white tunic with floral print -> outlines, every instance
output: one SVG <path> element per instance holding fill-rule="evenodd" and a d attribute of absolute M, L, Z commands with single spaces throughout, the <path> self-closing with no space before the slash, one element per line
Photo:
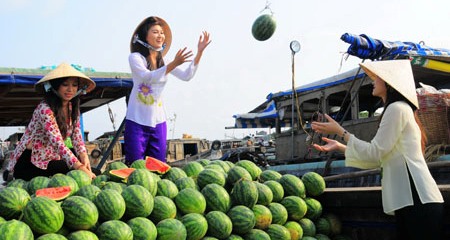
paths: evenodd
<path fill-rule="evenodd" d="M 132 74 L 133 82 L 133 87 L 129 99 L 127 110 L 126 119 L 145 126 L 155 127 L 158 124 L 166 121 L 166 116 L 162 101 L 162 93 L 167 81 L 166 66 L 164 66 L 155 70 L 149 70 L 147 60 L 139 53 L 136 52 L 129 55 L 129 62 Z M 185 70 L 178 67 L 169 73 L 182 80 L 188 81 L 194 77 L 197 67 L 192 61 L 191 63 Z"/>
<path fill-rule="evenodd" d="M 62 137 L 53 112 L 50 107 L 46 102 L 42 101 L 35 109 L 32 118 L 15 150 L 10 159 L 7 169 L 12 172 L 17 161 L 25 150 L 27 145 L 31 143 L 32 147 L 31 162 L 37 167 L 41 169 L 46 169 L 50 161 L 55 160 L 64 160 L 67 164 L 69 168 L 78 160 L 71 150 L 65 145 L 64 140 L 65 138 Z M 72 142 L 75 152 L 80 153 L 86 152 L 85 144 L 84 144 L 81 133 L 79 119 L 77 119 L 77 122 L 73 129 L 69 128 L 67 135 L 71 137 Z"/>

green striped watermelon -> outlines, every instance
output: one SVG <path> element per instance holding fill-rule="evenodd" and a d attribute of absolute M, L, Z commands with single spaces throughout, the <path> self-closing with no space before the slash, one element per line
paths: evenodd
<path fill-rule="evenodd" d="M 182 177 L 187 177 L 187 174 L 181 168 L 177 167 L 172 167 L 168 172 L 163 175 L 163 178 L 174 182 L 176 180 Z"/>
<path fill-rule="evenodd" d="M 238 181 L 243 178 L 248 180 L 252 180 L 252 176 L 250 174 L 245 168 L 238 166 L 234 166 L 228 171 L 226 180 L 228 184 L 232 186 L 233 185 Z"/>
<path fill-rule="evenodd" d="M 206 201 L 206 206 L 208 211 L 220 211 L 226 213 L 230 209 L 231 205 L 231 199 L 228 192 L 227 193 L 226 189 L 219 185 L 214 183 L 205 186 L 201 191 Z"/>
<path fill-rule="evenodd" d="M 264 184 L 258 182 L 254 182 L 258 190 L 258 198 L 257 203 L 259 204 L 266 205 L 266 206 L 272 202 L 273 200 L 273 193 L 270 187 Z"/>
<path fill-rule="evenodd" d="M 8 220 L 13 219 L 17 219 L 21 214 L 23 210 L 27 204 L 30 200 L 30 196 L 27 191 L 21 188 L 15 187 L 7 187 L 0 190 L 0 216 Z"/>
<path fill-rule="evenodd" d="M 314 237 L 316 234 L 316 228 L 314 223 L 311 219 L 304 217 L 298 221 L 301 226 L 303 230 L 303 237 L 307 236 Z"/>
<path fill-rule="evenodd" d="M 305 201 L 301 198 L 297 196 L 287 196 L 280 202 L 286 209 L 288 213 L 288 219 L 292 220 L 297 221 L 304 217 L 307 211 L 307 205 Z"/>
<path fill-rule="evenodd" d="M 171 219 L 176 217 L 177 212 L 177 208 L 175 204 L 172 199 L 169 198 L 164 196 L 158 196 L 154 197 L 154 207 L 149 217 L 155 224 L 165 219 Z"/>
<path fill-rule="evenodd" d="M 68 240 L 99 240 L 96 234 L 90 231 L 84 230 L 77 230 L 79 231 L 75 231 L 68 234 L 67 237 Z"/>
<path fill-rule="evenodd" d="M 130 164 L 130 168 L 141 169 L 146 169 L 146 161 L 144 159 L 141 159 L 133 161 L 131 165 Z"/>
<path fill-rule="evenodd" d="M 301 179 L 294 175 L 290 174 L 284 174 L 279 180 L 280 184 L 283 186 L 284 192 L 284 196 L 298 196 L 304 198 L 306 197 L 305 187 Z"/>
<path fill-rule="evenodd" d="M 322 207 L 321 203 L 317 200 L 313 198 L 309 197 L 305 198 L 305 200 L 307 207 L 307 211 L 305 217 L 306 217 L 312 220 L 316 220 L 318 218 L 322 215 Z"/>
<path fill-rule="evenodd" d="M 69 186 L 71 189 L 71 195 L 72 195 L 79 190 L 78 184 L 77 183 L 73 178 L 63 174 L 59 173 L 58 173 L 54 175 L 53 175 L 48 183 L 47 187 L 58 187 Z"/>
<path fill-rule="evenodd" d="M 194 177 L 198 176 L 198 175 L 204 168 L 202 164 L 198 162 L 188 162 L 183 168 L 184 171 L 188 177 Z"/>
<path fill-rule="evenodd" d="M 163 179 L 157 182 L 157 196 L 164 196 L 168 197 L 172 199 L 176 197 L 179 191 L 175 183 L 167 179 Z"/>
<path fill-rule="evenodd" d="M 196 213 L 203 214 L 206 208 L 206 202 L 205 198 L 201 192 L 195 189 L 190 188 L 186 188 L 188 189 L 181 190 L 175 198 L 175 203 L 178 209 L 184 214 L 192 213 Z"/>
<path fill-rule="evenodd" d="M 62 235 L 55 233 L 48 233 L 50 234 L 46 234 L 42 235 L 35 240 L 67 240 L 67 238 Z"/>
<path fill-rule="evenodd" d="M 252 34 L 255 39 L 259 41 L 264 41 L 268 39 L 274 34 L 276 27 L 276 22 L 272 15 L 270 14 L 264 14 L 260 16 L 254 21 L 254 22 L 252 26 Z"/>
<path fill-rule="evenodd" d="M 205 216 L 206 219 L 208 223 L 208 228 L 207 235 L 219 239 L 224 239 L 230 236 L 232 231 L 232 224 L 231 220 L 225 213 L 218 211 L 209 211 Z"/>
<path fill-rule="evenodd" d="M 209 164 L 211 160 L 207 159 L 201 159 L 196 162 L 198 162 L 204 166 L 208 165 Z"/>
<path fill-rule="evenodd" d="M 307 195 L 312 196 L 318 196 L 323 193 L 326 187 L 326 184 L 324 178 L 319 174 L 315 172 L 306 172 L 301 178 L 305 186 L 306 192 Z"/>
<path fill-rule="evenodd" d="M 259 181 L 264 182 L 271 180 L 278 181 L 282 176 L 282 174 L 276 171 L 270 169 L 266 169 L 261 173 Z"/>
<path fill-rule="evenodd" d="M 197 177 L 197 183 L 200 189 L 201 189 L 207 185 L 208 184 L 215 183 L 221 186 L 225 186 L 226 180 L 226 176 L 217 170 L 209 169 L 203 169 L 205 170 L 201 171 Z"/>
<path fill-rule="evenodd" d="M 228 238 L 225 239 L 228 240 L 243 240 L 245 239 L 240 236 L 235 234 L 231 234 Z"/>
<path fill-rule="evenodd" d="M 241 160 L 236 163 L 235 162 L 235 166 L 239 166 L 242 167 L 248 171 L 252 177 L 252 180 L 257 180 L 262 172 L 261 168 L 256 165 L 255 163 L 249 160 Z"/>
<path fill-rule="evenodd" d="M 319 218 L 315 220 L 316 232 L 316 234 L 319 234 L 330 235 L 331 231 L 331 226 L 327 219 L 322 217 L 319 217 Z"/>
<path fill-rule="evenodd" d="M 180 191 L 186 188 L 191 188 L 199 190 L 199 188 L 195 180 L 191 177 L 183 177 L 178 179 L 174 182 L 177 187 L 178 190 Z"/>
<path fill-rule="evenodd" d="M 180 219 L 184 226 L 185 226 L 187 233 L 187 240 L 199 240 L 203 238 L 206 234 L 208 229 L 208 224 L 206 219 L 202 214 L 196 213 L 190 213 L 185 215 Z"/>
<path fill-rule="evenodd" d="M 221 160 L 213 160 L 208 164 L 211 165 L 219 165 L 224 171 L 226 173 L 230 170 L 231 166 L 226 162 Z"/>
<path fill-rule="evenodd" d="M 128 185 L 122 192 L 122 196 L 125 202 L 126 207 L 125 210 L 125 216 L 128 218 L 141 217 L 145 217 L 149 216 L 152 211 L 154 207 L 154 198 L 147 189 L 142 186 L 138 185 Z"/>
<path fill-rule="evenodd" d="M 272 202 L 268 207 L 272 214 L 272 224 L 277 224 L 284 225 L 286 222 L 288 218 L 288 213 L 286 208 L 280 203 Z"/>
<path fill-rule="evenodd" d="M 59 203 L 49 198 L 45 197 L 35 197 L 28 202 L 23 211 L 23 218 L 24 222 L 28 224 L 33 231 L 40 234 L 53 233 L 57 232 L 62 226 L 64 222 L 64 213 Z"/>
<path fill-rule="evenodd" d="M 338 216 L 332 213 L 327 213 L 322 216 L 330 223 L 330 232 L 332 236 L 341 234 L 342 228 L 342 223 Z"/>
<path fill-rule="evenodd" d="M 157 239 L 160 240 L 176 240 L 174 239 L 185 240 L 187 237 L 187 232 L 185 227 L 181 221 L 177 219 L 165 219 L 161 221 L 156 225 L 157 233 Z"/>
<path fill-rule="evenodd" d="M 6 187 L 16 187 L 21 188 L 25 190 L 27 190 L 27 188 L 28 182 L 26 180 L 20 179 L 15 179 L 7 183 Z"/>
<path fill-rule="evenodd" d="M 284 240 L 291 240 L 291 236 L 289 230 L 285 227 L 283 225 L 277 224 L 271 224 L 267 229 L 266 231 L 271 238 L 271 239 Z"/>
<path fill-rule="evenodd" d="M 252 229 L 244 235 L 245 239 L 246 240 L 271 240 L 271 237 L 264 231 L 260 229 Z"/>
<path fill-rule="evenodd" d="M 4 223 L 5 222 L 7 221 L 2 217 L 0 215 L 0 224 Z"/>
<path fill-rule="evenodd" d="M 251 208 L 257 203 L 258 199 L 258 190 L 254 182 L 249 180 L 243 179 L 237 182 L 236 182 L 231 191 L 230 195 L 232 202 L 233 205 L 243 205 L 248 207 Z"/>
<path fill-rule="evenodd" d="M 291 237 L 291 239 L 299 240 L 302 239 L 303 235 L 303 230 L 300 224 L 296 221 L 289 221 L 284 224 L 284 227 L 286 227 L 290 233 Z"/>
<path fill-rule="evenodd" d="M 96 206 L 98 210 L 100 220 L 105 221 L 112 220 L 116 220 L 120 219 L 125 214 L 126 204 L 121 194 L 115 190 L 107 189 L 100 192 L 96 197 L 93 202 Z"/>
<path fill-rule="evenodd" d="M 101 189 L 98 187 L 94 185 L 87 185 L 82 187 L 73 195 L 77 196 L 81 196 L 86 198 L 90 200 L 91 201 L 93 201 L 99 192 L 101 192 Z"/>
<path fill-rule="evenodd" d="M 126 223 L 129 225 L 133 232 L 133 240 L 155 240 L 157 236 L 157 231 L 156 227 L 153 222 L 146 218 L 142 217 L 136 217 L 131 219 Z"/>
<path fill-rule="evenodd" d="M 118 220 L 110 220 L 99 224 L 101 225 L 97 228 L 95 232 L 99 239 L 104 240 L 133 240 L 133 232 L 130 226 L 128 226 L 125 222 Z"/>
<path fill-rule="evenodd" d="M 43 176 L 36 176 L 29 181 L 27 185 L 27 190 L 30 195 L 31 195 L 35 194 L 36 190 L 44 188 L 47 188 L 49 181 L 50 183 L 50 178 Z"/>
<path fill-rule="evenodd" d="M 5 240 L 33 240 L 34 236 L 32 231 L 28 225 L 23 222 L 14 219 L 0 224 L 0 239 Z"/>
<path fill-rule="evenodd" d="M 107 175 L 102 174 L 102 175 L 97 176 L 92 180 L 91 184 L 96 186 L 100 188 L 102 188 L 105 183 L 105 182 L 109 181 L 109 176 Z"/>
<path fill-rule="evenodd" d="M 90 185 L 92 181 L 91 177 L 85 172 L 81 170 L 72 170 L 67 173 L 67 176 L 71 177 L 76 181 L 79 188 L 84 187 L 82 186 Z"/>
<path fill-rule="evenodd" d="M 121 183 L 112 181 L 109 181 L 105 182 L 103 186 L 102 185 L 101 190 L 111 189 L 115 190 L 119 193 L 122 193 L 123 189 Z"/>
<path fill-rule="evenodd" d="M 78 196 L 71 196 L 62 202 L 61 206 L 63 210 L 64 214 L 64 224 L 70 228 L 76 230 L 87 230 L 93 227 L 98 222 L 99 214 L 97 208 L 93 202 L 88 199 L 84 197 Z"/>
<path fill-rule="evenodd" d="M 267 180 L 269 181 L 265 181 L 263 184 L 268 186 L 271 189 L 273 196 L 272 202 L 280 202 L 284 197 L 284 189 L 282 185 L 278 182 L 274 180 Z"/>
<path fill-rule="evenodd" d="M 264 230 L 268 228 L 268 227 L 272 222 L 272 214 L 269 208 L 263 205 L 257 204 L 252 209 L 253 212 L 255 216 L 255 228 Z"/>
<path fill-rule="evenodd" d="M 157 190 L 157 182 L 155 178 L 154 179 L 153 174 L 146 169 L 136 169 L 136 170 L 132 172 L 129 176 L 127 181 L 127 185 L 131 185 L 135 184 L 140 185 L 146 188 L 152 195 L 152 196 L 156 196 Z"/>
<path fill-rule="evenodd" d="M 242 205 L 232 207 L 227 214 L 232 222 L 232 232 L 237 234 L 242 235 L 253 229 L 256 223 L 255 215 L 251 209 L 247 207 Z"/>

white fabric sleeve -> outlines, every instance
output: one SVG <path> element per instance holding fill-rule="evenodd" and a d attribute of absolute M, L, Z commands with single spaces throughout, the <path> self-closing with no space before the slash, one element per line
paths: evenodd
<path fill-rule="evenodd" d="M 155 70 L 151 70 L 147 69 L 147 62 L 146 60 L 141 54 L 137 53 L 132 53 L 129 57 L 129 62 L 131 70 L 133 74 L 133 79 L 138 78 L 136 80 L 153 83 L 162 82 L 167 81 L 164 77 L 166 70 L 167 66 L 164 66 Z"/>
<path fill-rule="evenodd" d="M 193 60 L 186 69 L 181 69 L 183 68 L 178 67 L 171 71 L 171 74 L 180 79 L 180 80 L 187 81 L 191 80 L 193 78 L 198 67 L 198 65 L 195 65 Z"/>
<path fill-rule="evenodd" d="M 365 169 L 376 168 L 381 166 L 381 160 L 392 151 L 396 143 L 401 137 L 402 133 L 401 133 L 405 125 L 405 118 L 403 113 L 404 109 L 402 105 L 393 103 L 387 107 L 376 134 L 370 143 L 359 139 L 352 135 L 350 136 L 345 153 L 346 158 L 345 165 Z"/>

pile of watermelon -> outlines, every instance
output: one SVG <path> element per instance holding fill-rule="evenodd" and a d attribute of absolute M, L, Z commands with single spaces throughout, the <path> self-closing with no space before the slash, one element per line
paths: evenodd
<path fill-rule="evenodd" d="M 97 239 L 105 240 L 112 239 L 128 240 L 151 239 L 165 240 L 234 239 L 262 240 L 267 239 L 287 240 L 296 239 L 340 240 L 351 239 L 341 232 L 341 223 L 338 217 L 332 213 L 326 211 L 316 197 L 323 193 L 326 181 L 316 172 L 309 172 L 300 177 L 289 174 L 281 174 L 272 170 L 263 170 L 250 161 L 244 160 L 234 163 L 226 161 L 202 159 L 194 162 L 190 162 L 183 167 L 172 167 L 162 171 L 148 169 L 144 160 L 138 160 L 129 167 L 121 162 L 114 162 L 108 165 L 104 173 L 91 181 L 82 171 L 74 170 L 65 175 L 57 174 L 52 177 L 36 177 L 29 181 L 17 180 L 10 182 L 6 188 L 0 190 L 0 239 L 40 239 L 82 239 L 86 240 Z"/>

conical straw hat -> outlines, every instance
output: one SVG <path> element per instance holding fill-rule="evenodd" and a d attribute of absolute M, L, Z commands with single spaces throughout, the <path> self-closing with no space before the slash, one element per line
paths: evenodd
<path fill-rule="evenodd" d="M 154 16 L 150 16 L 143 20 L 136 28 L 131 38 L 130 44 L 130 48 L 131 52 L 134 44 L 139 44 L 138 42 L 134 43 L 134 37 L 135 35 L 139 33 L 144 26 L 153 18 L 160 22 L 165 36 L 165 39 L 164 44 L 165 44 L 164 48 L 161 53 L 162 53 L 162 56 L 165 56 L 169 50 L 171 45 L 172 39 L 172 34 L 171 30 L 169 26 L 165 20 L 159 17 Z M 145 41 L 145 38 L 140 40 Z"/>
<path fill-rule="evenodd" d="M 373 80 L 378 77 L 388 84 L 396 90 L 401 94 L 415 106 L 419 108 L 418 98 L 417 97 L 415 83 L 411 65 L 410 60 L 387 60 L 383 61 L 379 61 L 363 63 L 360 63 L 360 65 L 367 75 Z"/>
<path fill-rule="evenodd" d="M 68 77 L 78 77 L 80 81 L 79 89 L 81 89 L 87 85 L 86 92 L 88 92 L 92 91 L 95 87 L 96 86 L 95 82 L 88 77 L 87 76 L 70 65 L 66 63 L 62 63 L 59 65 L 53 70 L 48 73 L 41 79 L 37 82 L 35 84 L 35 89 L 39 92 L 44 92 L 43 86 L 45 82 L 50 81 L 56 79 Z"/>

